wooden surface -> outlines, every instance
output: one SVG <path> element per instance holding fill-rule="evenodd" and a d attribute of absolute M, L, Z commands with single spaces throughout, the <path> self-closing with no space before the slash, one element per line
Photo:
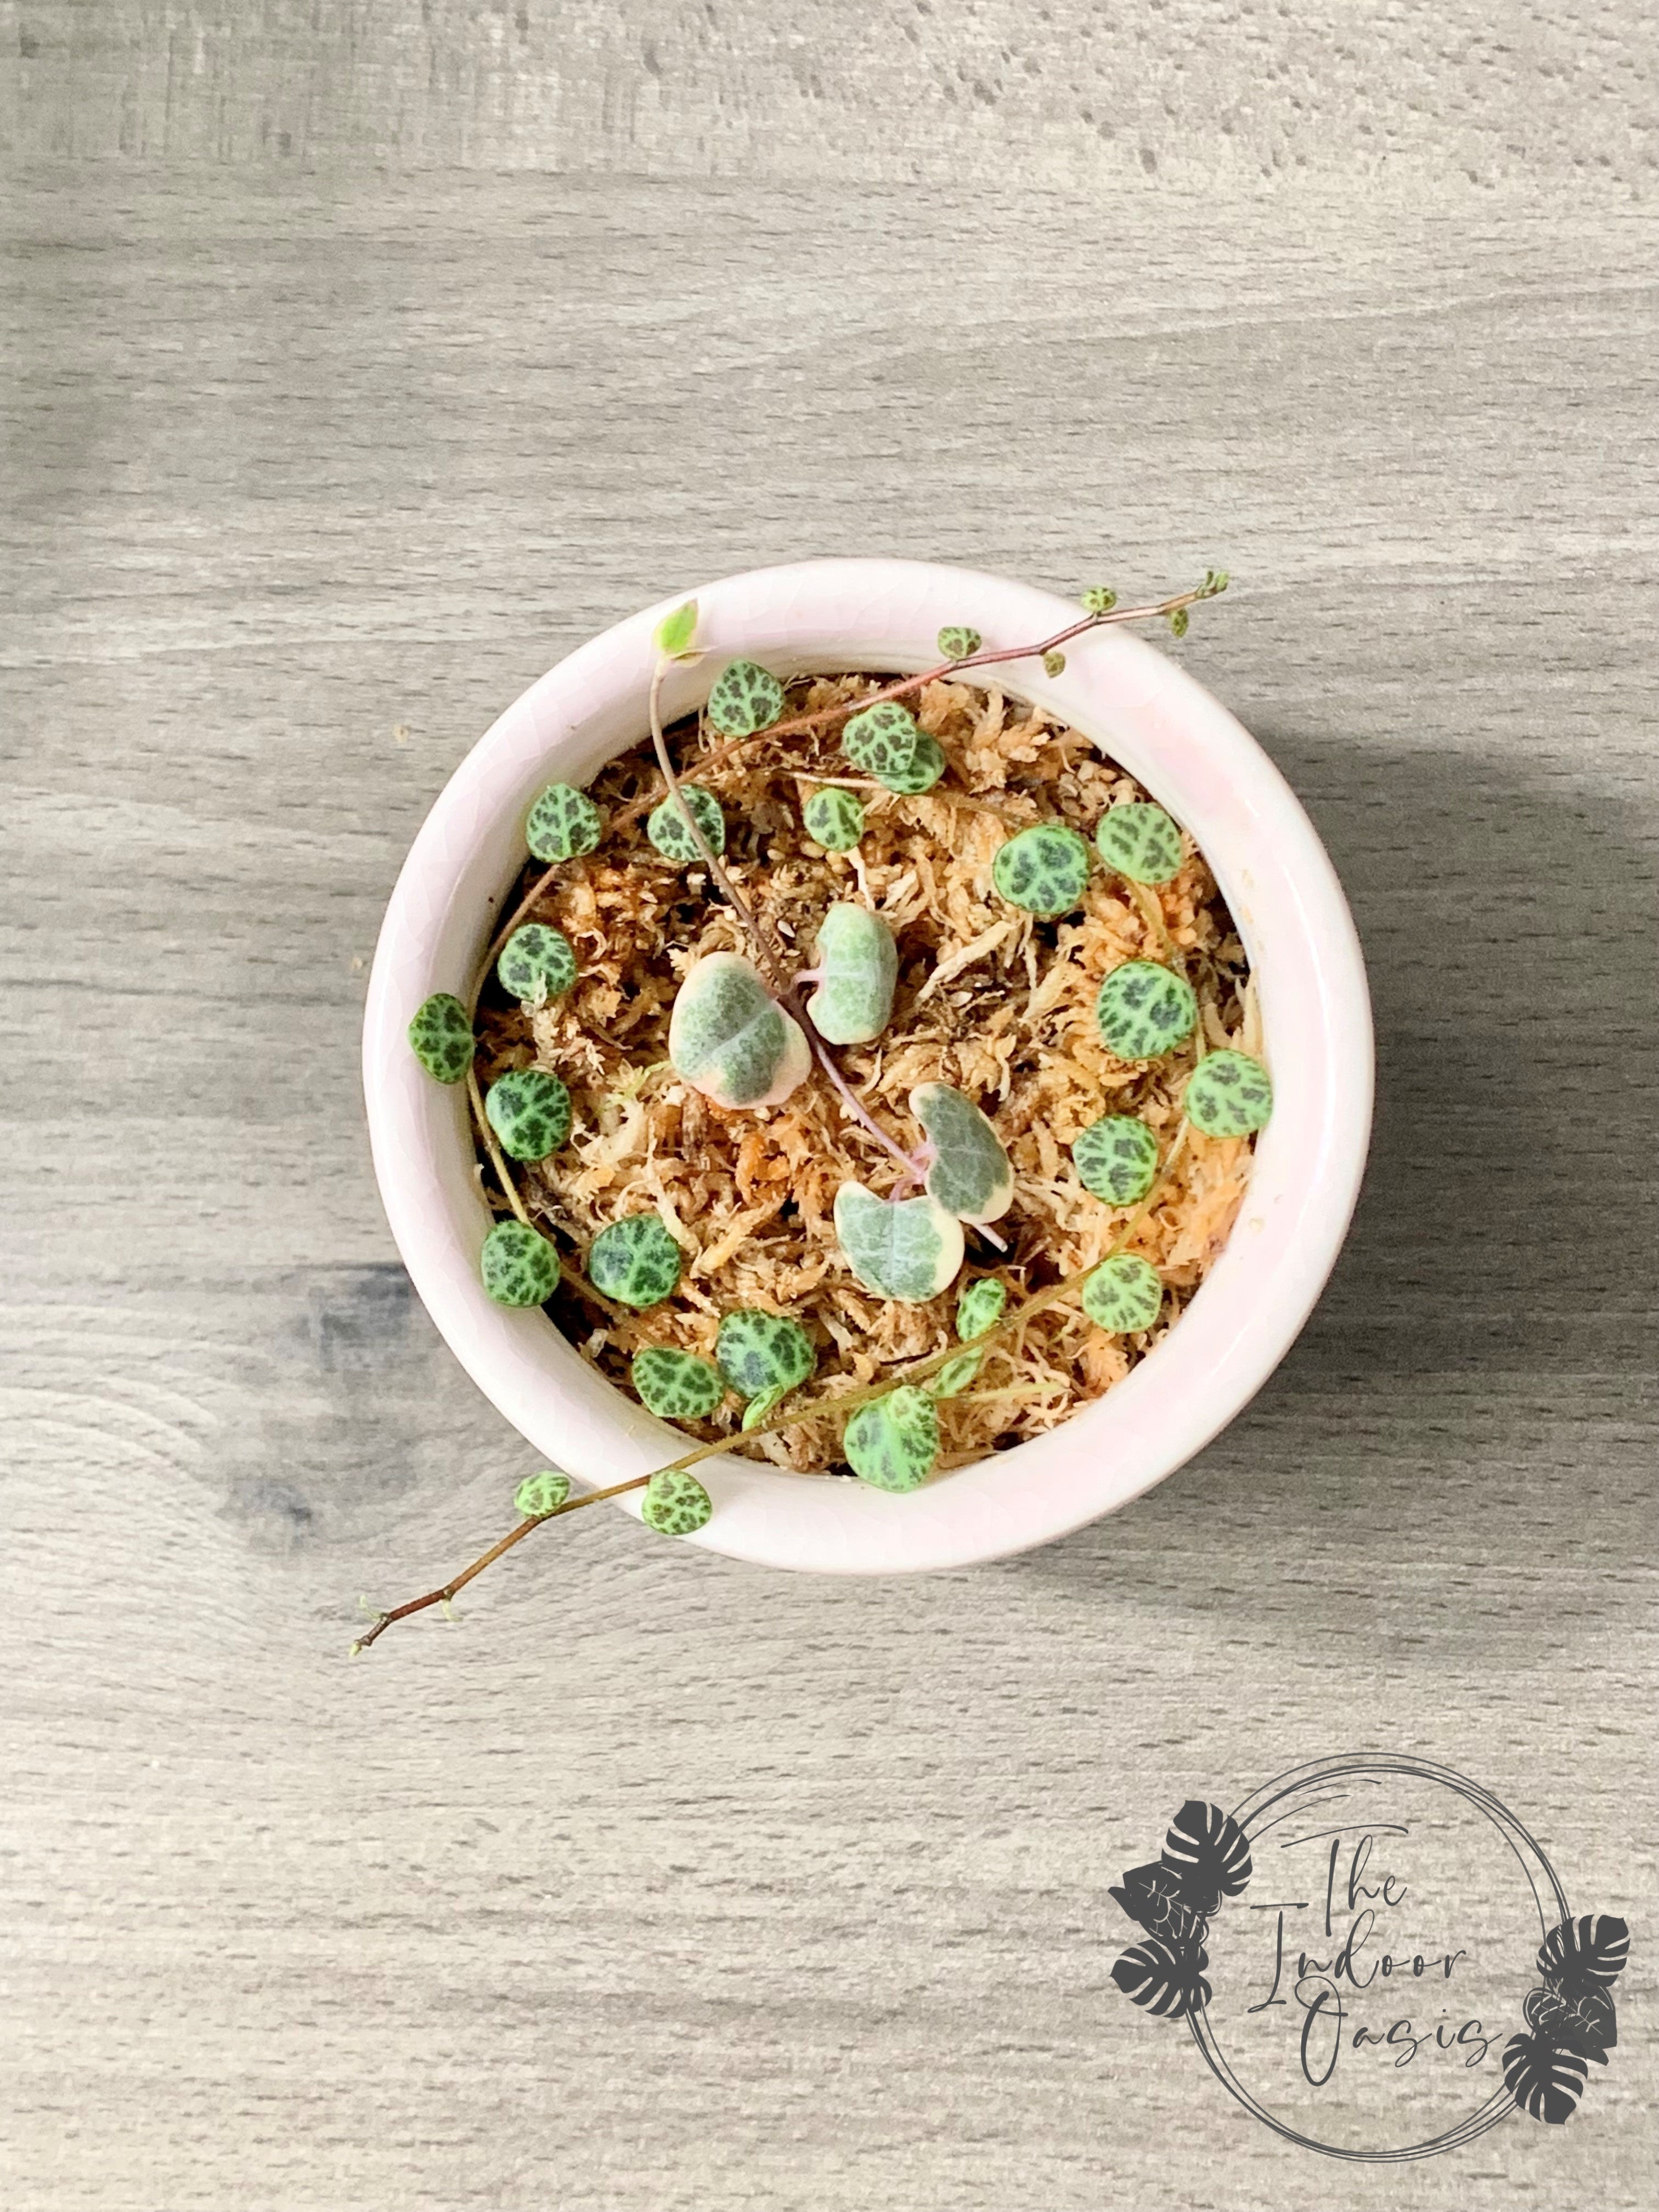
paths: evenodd
<path fill-rule="evenodd" d="M 560 2206 L 562 2212 L 1094 2212 L 1094 2208 L 1652 2206 L 1654 2189 L 1653 429 L 1650 33 L 1636 0 L 1405 10 L 1143 1 L 789 11 L 773 0 L 573 6 L 27 0 L 0 10 L 4 197 L 5 1315 L 1 2195 L 14 2212 Z M 365 966 L 399 858 L 441 781 L 503 703 L 594 629 L 681 585 L 806 550 L 955 557 L 1054 586 L 1170 586 L 1215 561 L 1237 580 L 1179 650 L 1284 764 L 1330 843 L 1364 933 L 1380 1021 L 1381 1114 L 1369 1189 L 1346 1261 L 1304 1340 L 1261 1398 L 1202 1458 L 1123 1515 L 1032 1558 L 912 1584 L 818 1583 L 744 1571 L 596 1513 L 535 1540 L 461 1607 L 345 1664 L 359 1590 L 389 1602 L 458 1566 L 496 1528 L 526 1452 L 453 1368 L 396 1266 L 369 1173 L 355 1060 Z M 1614 2062 L 1564 2131 L 1518 2123 L 1417 2168 L 1346 2170 L 1284 2149 L 1107 1981 L 1123 1927 L 1104 1892 L 1189 1792 L 1234 1801 L 1283 1767 L 1362 1741 L 1417 1750 L 1474 1774 L 1526 1818 L 1583 1905 L 1626 1913 L 1636 1936 Z"/>

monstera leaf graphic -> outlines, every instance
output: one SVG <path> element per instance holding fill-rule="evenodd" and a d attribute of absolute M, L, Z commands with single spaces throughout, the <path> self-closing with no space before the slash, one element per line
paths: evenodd
<path fill-rule="evenodd" d="M 1576 2052 L 1554 2047 L 1540 2035 L 1521 2033 L 1513 2037 L 1504 2049 L 1503 2062 L 1504 2079 L 1520 2108 L 1534 2118 L 1552 2125 L 1562 2124 L 1572 2116 L 1583 2093 L 1587 2074 L 1587 2061 Z"/>
<path fill-rule="evenodd" d="M 1238 1896 L 1250 1880 L 1252 1863 L 1248 1840 L 1235 1820 L 1217 1806 L 1195 1800 L 1185 1802 L 1170 1826 L 1161 1856 L 1162 1864 L 1176 1875 L 1182 1899 L 1194 1911 L 1206 1917 L 1218 1911 L 1222 1898 Z"/>
<path fill-rule="evenodd" d="M 1604 1988 L 1590 1988 L 1570 1998 L 1553 1990 L 1534 1990 L 1527 1998 L 1522 2012 L 1528 2023 L 1541 2039 L 1595 2063 L 1607 2064 L 1608 2052 L 1617 2043 L 1615 2009 L 1612 1997 Z"/>
<path fill-rule="evenodd" d="M 1605 1915 L 1586 1916 L 1564 1922 L 1547 1936 L 1538 1954 L 1538 1967 L 1547 1985 L 1565 1995 L 1610 1984 L 1621 1973 L 1629 1954 L 1628 1924 L 1620 1917 Z"/>
<path fill-rule="evenodd" d="M 1112 1968 L 1112 1980 L 1135 2004 L 1159 2016 L 1181 2017 L 1207 2004 L 1212 1990 L 1203 1971 L 1207 1966 L 1207 1954 L 1201 1947 L 1180 1948 L 1156 1936 L 1126 1951 Z"/>
<path fill-rule="evenodd" d="M 1206 1931 L 1206 1920 L 1185 1903 L 1181 1893 L 1180 1878 L 1160 1861 L 1126 1871 L 1121 1884 L 1109 1892 L 1127 1917 L 1151 1934 L 1164 1936 L 1178 1948 L 1201 1942 Z"/>

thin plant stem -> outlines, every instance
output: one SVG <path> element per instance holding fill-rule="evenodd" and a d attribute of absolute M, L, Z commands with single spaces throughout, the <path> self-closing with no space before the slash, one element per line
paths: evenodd
<path fill-rule="evenodd" d="M 471 1107 L 478 1133 L 485 1146 L 501 1186 L 516 1217 L 526 1228 L 535 1228 L 518 1190 L 515 1180 L 507 1170 L 493 1128 L 486 1115 L 475 1062 L 469 1064 L 466 1080 Z"/>
<path fill-rule="evenodd" d="M 681 1472 L 732 1449 L 734 1443 L 822 1419 L 841 1417 L 888 1395 L 896 1387 L 922 1383 L 969 1349 L 985 1351 L 1000 1337 L 1020 1332 L 1041 1314 L 1065 1302 L 1099 1266 L 1124 1249 L 1152 1210 L 1184 1146 L 1188 1127 L 1183 1118 L 1149 1190 L 1114 1237 L 1106 1254 L 1024 1301 L 966 1345 L 955 1343 L 886 1378 L 770 1416 L 737 1438 L 724 1437 L 694 1446 L 661 1468 L 570 1498 L 545 1514 L 523 1521 L 446 1585 L 380 1613 L 350 1650 L 354 1656 L 370 1647 L 390 1626 L 415 1613 L 444 1603 L 544 1522 L 647 1486 L 656 1474 Z"/>
<path fill-rule="evenodd" d="M 1101 628 L 1165 617 L 1215 594 L 1208 586 L 1201 585 L 1157 604 L 1088 614 L 1040 643 L 1006 648 L 981 650 L 957 660 L 948 660 L 917 675 L 900 678 L 860 698 L 775 723 L 765 729 L 732 738 L 701 757 L 699 767 L 712 766 L 759 741 L 800 735 L 890 699 L 902 698 L 934 683 L 976 668 L 1043 656 L 1080 635 Z M 614 827 L 625 826 L 659 802 L 654 793 L 631 801 L 614 818 Z"/>
<path fill-rule="evenodd" d="M 660 692 L 670 663 L 659 659 L 653 678 L 649 696 L 649 715 L 653 749 L 665 781 L 698 849 L 745 927 L 752 944 L 770 969 L 773 986 L 810 1042 L 815 1056 L 855 1121 L 907 1167 L 912 1159 L 902 1146 L 881 1127 L 856 1096 L 814 1023 L 797 981 L 789 975 L 784 951 L 767 924 L 752 910 L 712 848 L 685 798 L 672 766 L 661 720 Z"/>
<path fill-rule="evenodd" d="M 662 686 L 672 663 L 660 658 L 653 672 L 648 696 L 649 722 L 654 752 L 667 789 L 699 852 L 771 974 L 775 989 L 787 986 L 787 960 L 781 945 L 769 925 L 753 909 L 713 848 L 686 799 L 672 763 L 661 720 L 660 701 Z"/>

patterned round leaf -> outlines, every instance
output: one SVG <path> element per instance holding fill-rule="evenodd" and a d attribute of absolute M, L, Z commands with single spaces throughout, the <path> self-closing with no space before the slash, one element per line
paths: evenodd
<path fill-rule="evenodd" d="M 1187 981 L 1170 969 L 1153 963 L 1136 960 L 1124 963 L 1108 975 L 1101 986 L 1096 1009 L 1097 1024 L 1104 1042 L 1119 1058 L 1127 1060 L 1149 1060 L 1172 1050 L 1191 1035 L 1199 1018 L 1196 997 Z"/>
<path fill-rule="evenodd" d="M 413 1052 L 427 1073 L 441 1082 L 449 1085 L 463 1079 L 471 1065 L 476 1042 L 471 1020 L 462 1002 L 451 994 L 439 992 L 426 999 L 409 1023 L 407 1034 Z"/>
<path fill-rule="evenodd" d="M 537 1518 L 544 1516 L 563 1504 L 568 1498 L 570 1485 L 568 1476 L 559 1469 L 545 1469 L 526 1479 L 519 1485 L 514 1496 L 514 1510 L 524 1518 Z"/>
<path fill-rule="evenodd" d="M 958 1302 L 956 1325 L 958 1339 L 969 1342 L 985 1334 L 1000 1320 L 1006 1305 L 1007 1291 L 1004 1283 L 989 1277 L 977 1279 L 965 1287 Z"/>
<path fill-rule="evenodd" d="M 980 1351 L 971 1350 L 957 1355 L 945 1364 L 925 1387 L 928 1395 L 937 1401 L 950 1399 L 967 1389 L 977 1376 L 983 1357 Z"/>
<path fill-rule="evenodd" d="M 1207 2005 L 1212 1990 L 1205 1973 L 1208 1954 L 1202 1948 L 1177 1948 L 1161 1937 L 1150 1936 L 1122 1954 L 1112 1969 L 1112 1980 L 1133 2002 L 1158 2016 L 1182 2017 Z"/>
<path fill-rule="evenodd" d="M 885 1201 L 857 1183 L 848 1182 L 838 1189 L 833 1211 L 838 1240 L 856 1278 L 865 1287 L 880 1297 L 908 1303 L 925 1303 L 945 1291 L 961 1267 L 965 1249 L 961 1222 L 929 1195 Z"/>
<path fill-rule="evenodd" d="M 1081 1132 L 1072 1148 L 1079 1177 L 1087 1191 L 1110 1206 L 1129 1206 L 1139 1202 L 1151 1188 L 1158 1173 L 1158 1142 L 1150 1127 L 1133 1115 L 1105 1115 Z"/>
<path fill-rule="evenodd" d="M 1606 1987 L 1589 1985 L 1570 1997 L 1553 1989 L 1534 1989 L 1522 2007 L 1525 2019 L 1542 2039 L 1576 2052 L 1593 2063 L 1607 2064 L 1608 2051 L 1617 2045 L 1616 2013 L 1611 1993 Z"/>
<path fill-rule="evenodd" d="M 904 1493 L 920 1487 L 936 1464 L 939 1449 L 938 1419 L 932 1401 L 922 1389 L 902 1385 L 883 1397 L 860 1408 L 848 1419 L 843 1437 L 843 1454 L 860 1479 L 883 1491 Z"/>
<path fill-rule="evenodd" d="M 1042 665 L 1045 674 L 1052 679 L 1056 678 L 1064 672 L 1066 664 L 1066 655 L 1061 651 L 1054 650 L 1042 655 Z"/>
<path fill-rule="evenodd" d="M 649 814 L 646 830 L 651 844 L 667 859 L 685 865 L 702 860 L 702 854 L 675 798 L 671 794 Z M 726 828 L 723 812 L 718 801 L 705 788 L 691 784 L 681 784 L 678 789 L 710 848 L 717 856 L 726 850 Z"/>
<path fill-rule="evenodd" d="M 584 855 L 597 848 L 602 834 L 602 820 L 598 809 L 586 793 L 566 783 L 547 785 L 532 805 L 526 822 L 526 841 L 533 857 L 552 864 Z"/>
<path fill-rule="evenodd" d="M 942 659 L 948 660 L 959 660 L 978 652 L 982 643 L 981 635 L 976 629 L 965 626 L 945 626 L 938 632 L 937 647 Z"/>
<path fill-rule="evenodd" d="M 1165 810 L 1152 803 L 1129 802 L 1113 805 L 1102 818 L 1096 830 L 1096 847 L 1105 863 L 1133 883 L 1156 886 L 1170 881 L 1179 871 L 1182 857 L 1181 832 Z"/>
<path fill-rule="evenodd" d="M 526 1308 L 544 1304 L 558 1286 L 561 1271 L 557 1253 L 550 1241 L 529 1226 L 514 1219 L 495 1223 L 484 1241 L 480 1261 L 481 1279 L 487 1293 L 494 1302 L 508 1307 Z"/>
<path fill-rule="evenodd" d="M 485 1115 L 507 1153 L 516 1160 L 532 1164 L 543 1160 L 567 1141 L 573 1121 L 569 1092 L 560 1077 L 534 1068 L 508 1072 L 492 1083 L 485 1099 Z"/>
<path fill-rule="evenodd" d="M 1192 1125 L 1206 1135 L 1217 1138 L 1238 1138 L 1263 1127 L 1270 1117 L 1273 1103 L 1272 1085 L 1266 1069 L 1257 1059 L 1227 1048 L 1205 1055 L 1189 1079 L 1184 1098 L 1184 1110 Z"/>
<path fill-rule="evenodd" d="M 496 973 L 504 988 L 524 1004 L 534 1006 L 565 994 L 576 981 L 577 963 L 573 948 L 562 932 L 548 925 L 530 922 L 514 932 L 503 947 L 497 962 Z"/>
<path fill-rule="evenodd" d="M 775 676 L 752 660 L 738 659 L 727 664 L 714 684 L 708 704 L 708 718 L 716 729 L 728 738 L 748 736 L 768 727 L 782 717 L 785 703 L 784 690 Z"/>
<path fill-rule="evenodd" d="M 713 1502 L 702 1483 L 686 1469 L 668 1470 L 655 1473 L 646 1486 L 641 1504 L 641 1519 L 659 1533 L 677 1536 L 691 1534 L 706 1525 L 713 1513 Z"/>
<path fill-rule="evenodd" d="M 839 852 L 850 850 L 858 844 L 865 830 L 865 809 L 855 792 L 829 785 L 814 791 L 805 800 L 802 811 L 804 825 L 809 836 L 827 850 Z"/>
<path fill-rule="evenodd" d="M 949 1212 L 970 1223 L 981 1224 L 999 1219 L 1012 1202 L 1015 1185 L 1012 1164 L 989 1119 L 963 1092 L 940 1082 L 915 1086 L 908 1096 L 910 1110 L 921 1123 L 933 1156 L 925 1177 L 927 1193 Z"/>
<path fill-rule="evenodd" d="M 729 1314 L 720 1322 L 715 1354 L 721 1373 L 735 1393 L 747 1400 L 770 1390 L 788 1391 L 810 1379 L 817 1366 L 817 1352 L 805 1330 L 794 1320 L 759 1309 L 744 1309 Z"/>
<path fill-rule="evenodd" d="M 1564 1922 L 1547 1935 L 1537 1954 L 1538 1969 L 1552 1986 L 1565 1992 L 1611 1984 L 1622 1972 L 1629 1954 L 1629 1930 L 1624 1919 L 1616 1916 L 1595 1915 Z"/>
<path fill-rule="evenodd" d="M 649 1346 L 633 1358 L 629 1377 L 642 1404 L 653 1414 L 668 1420 L 694 1420 L 706 1418 L 718 1407 L 725 1393 L 720 1376 L 710 1363 L 678 1349 Z"/>
<path fill-rule="evenodd" d="M 1090 862 L 1087 843 L 1075 830 L 1060 823 L 1043 823 L 1018 833 L 1000 848 L 993 863 L 993 880 L 997 890 L 1011 904 L 1041 916 L 1051 917 L 1070 911 L 1081 904 L 1089 878 Z"/>
<path fill-rule="evenodd" d="M 912 714 L 896 701 L 884 701 L 860 711 L 848 720 L 842 733 L 842 752 L 855 767 L 879 779 L 908 770 L 916 755 L 921 734 Z"/>
<path fill-rule="evenodd" d="M 1535 2120 L 1555 2126 L 1566 2123 L 1577 2108 L 1587 2079 L 1587 2060 L 1579 2053 L 1556 2046 L 1540 2036 L 1518 2033 L 1505 2046 L 1503 2057 L 1504 2079 L 1520 2108 Z"/>
<path fill-rule="evenodd" d="M 644 1310 L 672 1297 L 680 1280 L 682 1258 L 680 1249 L 658 1213 L 649 1212 L 629 1217 L 602 1229 L 589 1248 L 587 1267 L 588 1279 L 601 1293 L 630 1307 Z"/>
<path fill-rule="evenodd" d="M 808 1074 L 812 1054 L 800 1026 L 773 1000 L 756 969 L 739 954 L 718 951 L 695 963 L 681 984 L 671 1016 L 668 1049 L 675 1071 L 696 1090 L 722 1107 L 734 1109 L 781 1103 Z"/>
<path fill-rule="evenodd" d="M 820 979 L 807 1005 L 814 1024 L 826 1041 L 837 1045 L 868 1042 L 880 1035 L 890 1018 L 898 970 L 897 948 L 890 928 L 882 918 L 854 902 L 830 906 L 824 916 L 813 946 L 813 966 Z"/>
<path fill-rule="evenodd" d="M 1081 604 L 1091 614 L 1102 614 L 1109 611 L 1117 605 L 1117 595 L 1115 591 L 1108 587 L 1095 586 L 1091 588 L 1082 594 Z"/>
<path fill-rule="evenodd" d="M 1192 1909 L 1206 1917 L 1218 1911 L 1222 1897 L 1233 1898 L 1243 1893 L 1253 1871 L 1249 1842 L 1237 1822 L 1219 1807 L 1194 1799 L 1184 1803 L 1169 1827 L 1160 1862 L 1177 1877 L 1182 1898 Z"/>
<path fill-rule="evenodd" d="M 927 732 L 917 732 L 915 748 L 907 765 L 876 771 L 876 778 L 886 789 L 902 795 L 919 795 L 933 787 L 943 776 L 948 765 L 945 755 L 935 738 Z"/>
<path fill-rule="evenodd" d="M 1106 1331 L 1118 1334 L 1143 1333 L 1155 1325 L 1163 1304 L 1163 1285 L 1156 1271 L 1144 1258 L 1123 1253 L 1106 1261 L 1085 1279 L 1080 1299 L 1088 1319 Z"/>

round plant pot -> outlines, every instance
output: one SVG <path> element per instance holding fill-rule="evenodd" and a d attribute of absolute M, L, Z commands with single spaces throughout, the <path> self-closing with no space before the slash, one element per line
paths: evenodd
<path fill-rule="evenodd" d="M 1339 882 L 1311 824 L 1282 777 L 1245 730 L 1179 667 L 1127 629 L 1107 628 L 1068 644 L 1064 672 L 1051 680 L 1034 658 L 1006 670 L 1008 686 L 1094 738 L 1194 836 L 1226 897 L 1255 975 L 1275 1102 L 1235 1230 L 1176 1328 L 1122 1382 L 1054 1431 L 896 1497 L 853 1480 L 803 1478 L 728 1455 L 699 1467 L 716 1510 L 696 1543 L 757 1564 L 835 1573 L 881 1573 L 957 1567 L 1038 1547 L 1124 1504 L 1182 1465 L 1243 1407 L 1283 1358 L 1310 1314 L 1340 1250 L 1361 1182 L 1370 1129 L 1374 1065 L 1369 999 L 1359 945 Z M 504 1310 L 485 1297 L 477 1264 L 491 1217 L 479 1192 L 464 1087 L 434 1084 L 409 1050 L 405 1026 L 422 1000 L 439 989 L 464 993 L 526 857 L 522 823 L 531 799 L 550 780 L 580 785 L 644 733 L 654 627 L 684 592 L 607 630 L 542 677 L 489 728 L 449 781 L 415 841 L 390 901 L 368 986 L 363 1073 L 375 1170 L 394 1238 L 418 1294 L 465 1370 L 540 1456 L 588 1487 L 616 1483 L 672 1461 L 686 1441 L 605 1381 L 539 1311 Z M 675 669 L 665 693 L 670 719 L 695 709 L 726 659 L 751 657 L 781 676 L 865 669 L 915 672 L 936 664 L 941 625 L 971 625 L 991 647 L 1042 640 L 1078 617 L 1074 605 L 1019 583 L 951 567 L 885 559 L 827 559 L 760 570 L 698 588 L 700 664 Z"/>

